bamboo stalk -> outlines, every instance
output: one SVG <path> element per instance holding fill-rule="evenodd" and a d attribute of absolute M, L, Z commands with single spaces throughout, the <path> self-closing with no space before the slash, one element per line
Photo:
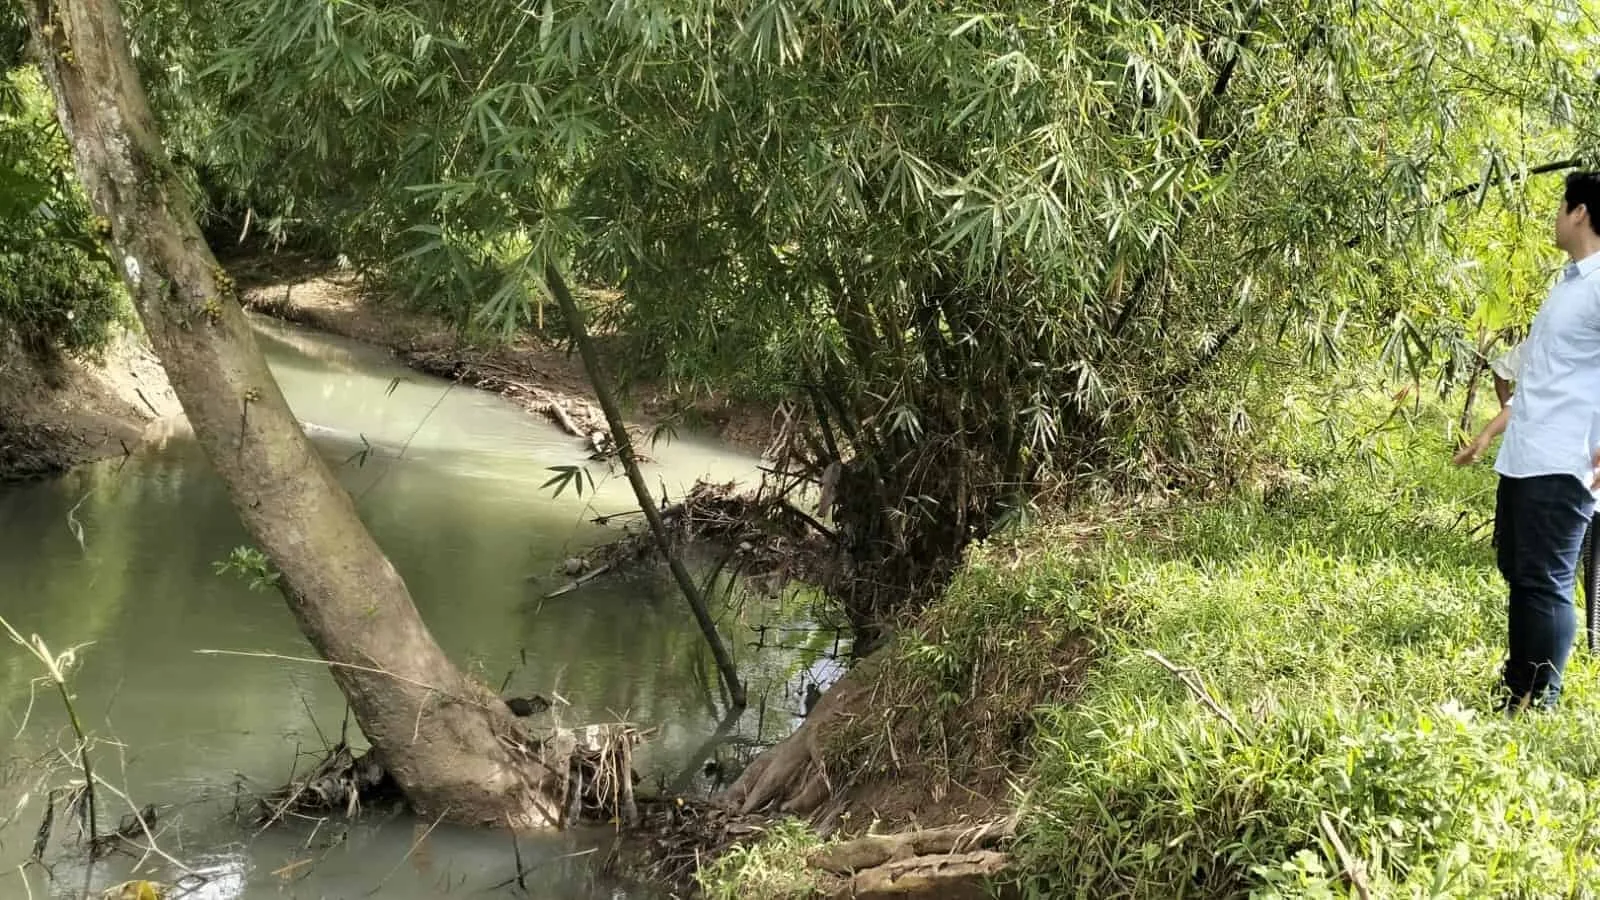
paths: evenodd
<path fill-rule="evenodd" d="M 64 679 L 56 668 L 52 667 L 52 674 L 78 743 L 79 764 L 84 778 L 86 793 L 83 818 L 89 839 L 89 846 L 93 848 L 97 840 L 97 809 L 95 783 L 90 757 L 88 741 Z"/>
<path fill-rule="evenodd" d="M 553 264 L 546 264 L 545 275 L 547 284 L 562 310 L 618 449 L 618 454 L 641 509 L 645 516 L 711 650 L 733 706 L 742 710 L 747 704 L 746 692 L 739 680 L 735 666 L 707 609 L 704 597 L 679 557 L 672 549 L 661 515 L 638 467 L 637 457 L 616 399 L 607 385 L 596 353 L 588 334 L 582 313 L 577 306 L 563 277 Z"/>

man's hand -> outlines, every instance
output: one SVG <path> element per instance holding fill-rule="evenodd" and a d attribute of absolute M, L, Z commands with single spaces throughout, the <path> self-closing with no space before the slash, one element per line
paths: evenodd
<path fill-rule="evenodd" d="M 1600 490 L 1600 449 L 1596 449 L 1592 462 L 1595 471 L 1591 483 L 1591 490 Z"/>
<path fill-rule="evenodd" d="M 1457 466 L 1466 466 L 1477 462 L 1481 457 L 1487 446 L 1487 442 L 1479 440 L 1472 440 L 1465 445 L 1453 456 L 1452 463 Z"/>

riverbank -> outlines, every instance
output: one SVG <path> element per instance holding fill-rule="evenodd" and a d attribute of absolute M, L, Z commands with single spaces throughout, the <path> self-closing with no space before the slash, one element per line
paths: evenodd
<path fill-rule="evenodd" d="M 384 347 L 415 370 L 500 394 L 580 438 L 608 430 L 580 358 L 541 336 L 523 332 L 504 344 L 481 345 L 459 339 L 449 322 L 403 308 L 397 301 L 373 293 L 358 276 L 327 261 L 301 254 L 274 254 L 225 259 L 223 264 L 238 285 L 243 306 L 254 312 Z M 647 428 L 676 414 L 717 440 L 752 453 L 761 454 L 775 438 L 774 409 L 760 404 L 736 403 L 718 398 L 688 400 L 657 384 L 638 384 L 631 391 L 630 425 Z"/>
<path fill-rule="evenodd" d="M 156 423 L 181 417 L 181 410 L 157 359 L 136 333 L 122 332 L 112 337 L 97 359 L 74 359 L 60 354 L 30 352 L 10 342 L 0 343 L 0 483 L 54 476 L 84 463 L 126 455 L 144 441 Z"/>
<path fill-rule="evenodd" d="M 833 785 L 892 778 L 911 796 L 959 795 L 987 770 L 1000 811 L 1015 810 L 1015 837 L 1000 845 L 1008 861 L 994 882 L 1033 896 L 1169 898 L 1585 896 L 1600 879 L 1592 736 L 1600 721 L 1600 665 L 1581 648 L 1573 657 L 1559 714 L 1508 721 L 1493 708 L 1504 637 L 1504 598 L 1488 537 L 1494 478 L 1487 466 L 1459 470 L 1448 464 L 1450 411 L 1441 408 L 1411 431 L 1396 428 L 1367 451 L 1301 434 L 1285 442 L 1281 462 L 1298 476 L 1212 502 L 1098 512 L 991 540 L 973 551 L 948 593 L 902 635 L 873 684 L 875 702 L 840 739 L 813 743 Z M 825 863 L 840 838 L 819 815 L 774 824 L 699 872 L 707 896 L 754 900 L 846 895 Z M 854 806 L 858 819 L 879 818 L 872 806 Z"/>

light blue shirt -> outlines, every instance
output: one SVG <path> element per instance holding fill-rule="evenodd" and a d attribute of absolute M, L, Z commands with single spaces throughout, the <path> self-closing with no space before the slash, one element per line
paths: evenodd
<path fill-rule="evenodd" d="M 1595 474 L 1593 459 L 1600 442 L 1600 252 L 1566 266 L 1534 320 L 1522 349 L 1515 398 L 1495 466 L 1496 472 L 1511 477 L 1570 474 L 1589 486 Z"/>

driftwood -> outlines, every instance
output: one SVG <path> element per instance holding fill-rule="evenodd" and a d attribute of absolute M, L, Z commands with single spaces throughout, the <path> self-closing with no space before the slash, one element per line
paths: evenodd
<path fill-rule="evenodd" d="M 827 846 L 813 853 L 808 860 L 809 865 L 831 873 L 845 875 L 876 867 L 892 861 L 928 855 L 962 853 L 997 846 L 1014 835 L 1014 824 L 1007 819 L 972 825 L 958 825 L 881 835 L 868 835 Z"/>
<path fill-rule="evenodd" d="M 560 402 L 552 401 L 547 404 L 546 410 L 548 415 L 554 420 L 571 436 L 582 438 L 584 434 L 570 416 Z"/>
<path fill-rule="evenodd" d="M 552 599 L 574 591 L 591 581 L 605 574 L 611 570 L 612 566 L 608 563 L 599 566 L 579 577 L 569 582 L 565 585 L 546 594 L 544 599 Z"/>
<path fill-rule="evenodd" d="M 1010 866 L 1010 856 L 998 851 L 976 851 L 967 853 L 920 856 L 897 860 L 857 873 L 848 883 L 833 892 L 835 898 L 887 898 L 924 897 L 942 900 L 987 900 L 994 895 L 989 881 Z"/>

